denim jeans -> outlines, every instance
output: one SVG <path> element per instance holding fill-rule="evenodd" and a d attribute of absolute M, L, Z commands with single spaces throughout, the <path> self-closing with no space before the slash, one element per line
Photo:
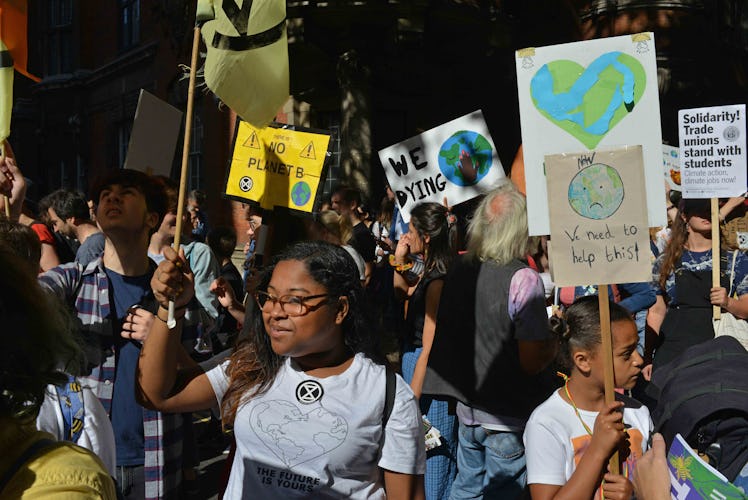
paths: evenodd
<path fill-rule="evenodd" d="M 509 500 L 522 497 L 526 483 L 526 462 L 522 437 L 522 433 L 487 430 L 478 425 L 467 425 L 459 423 L 457 460 L 458 472 L 452 486 L 450 499 L 494 499 Z"/>
<path fill-rule="evenodd" d="M 118 492 L 118 497 L 127 500 L 141 500 L 145 498 L 145 491 L 144 466 L 116 466 L 116 477 Z"/>

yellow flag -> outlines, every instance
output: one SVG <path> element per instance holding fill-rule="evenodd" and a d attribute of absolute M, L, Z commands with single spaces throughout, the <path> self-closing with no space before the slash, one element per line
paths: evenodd
<path fill-rule="evenodd" d="M 285 0 L 224 0 L 220 2 L 208 0 L 199 0 L 197 12 L 197 22 L 203 22 L 202 33 L 207 49 L 204 71 L 206 84 L 218 97 L 244 120 L 259 128 L 264 127 L 272 120 L 289 96 L 288 48 L 286 30 L 286 9 Z"/>
<path fill-rule="evenodd" d="M 0 40 L 0 144 L 9 137 L 13 99 L 13 79 L 14 75 L 13 60 L 10 54 L 2 40 Z"/>
<path fill-rule="evenodd" d="M 28 72 L 27 68 L 28 50 L 28 41 L 27 26 L 28 8 L 26 0 L 0 0 L 0 37 L 6 45 L 7 49 L 12 55 L 15 70 L 36 82 L 40 81 L 40 78 Z"/>

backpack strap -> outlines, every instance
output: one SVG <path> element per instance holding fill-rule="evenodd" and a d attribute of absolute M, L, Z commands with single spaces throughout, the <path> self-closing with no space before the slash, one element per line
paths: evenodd
<path fill-rule="evenodd" d="M 84 424 L 85 408 L 81 385 L 77 378 L 68 374 L 68 380 L 61 385 L 55 387 L 58 398 L 58 402 L 63 418 L 63 424 L 64 440 L 77 443 L 82 433 Z"/>
<path fill-rule="evenodd" d="M 738 250 L 736 249 L 733 253 L 731 266 L 730 273 L 730 283 L 728 293 L 728 297 L 733 296 L 733 292 L 735 292 L 735 298 L 737 298 L 736 290 L 733 289 L 734 285 L 735 266 Z"/>
<path fill-rule="evenodd" d="M 385 404 L 382 419 L 382 425 L 383 429 L 386 427 L 394 406 L 396 387 L 396 374 L 388 365 L 386 367 Z"/>
<path fill-rule="evenodd" d="M 42 451 L 56 444 L 56 442 L 50 439 L 43 438 L 36 441 L 25 450 L 4 473 L 0 479 L 0 494 L 18 471 L 32 458 Z"/>

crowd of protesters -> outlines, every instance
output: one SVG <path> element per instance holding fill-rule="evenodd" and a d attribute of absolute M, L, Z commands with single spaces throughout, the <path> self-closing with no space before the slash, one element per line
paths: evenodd
<path fill-rule="evenodd" d="M 231 443 L 226 478 L 217 486 L 227 498 L 272 498 L 585 499 L 669 498 L 669 476 L 664 458 L 666 443 L 653 422 L 670 373 L 676 373 L 692 348 L 713 343 L 712 307 L 748 319 L 748 257 L 744 251 L 726 248 L 713 260 L 709 204 L 698 200 L 672 200 L 669 227 L 652 234 L 652 283 L 622 283 L 608 287 L 616 403 L 605 403 L 600 314 L 595 287 L 558 289 L 552 284 L 546 238 L 529 237 L 525 196 L 509 181 L 470 204 L 422 203 L 412 208 L 407 224 L 387 185 L 384 197 L 369 204 L 359 190 L 341 185 L 330 196 L 328 207 L 290 227 L 275 226 L 275 215 L 247 205 L 243 270 L 233 264 L 238 235 L 233 228 L 210 225 L 203 191 L 191 191 L 180 222 L 178 188 L 172 180 L 131 170 L 111 170 L 96 181 L 87 197 L 65 188 L 46 195 L 33 214 L 25 202 L 26 180 L 11 150 L 0 162 L 0 191 L 7 197 L 8 216 L 0 220 L 3 342 L 0 418 L 3 422 L 0 497 L 69 493 L 76 498 L 195 498 L 198 458 L 192 412 L 211 410 Z M 726 440 L 719 434 L 714 443 L 734 443 L 712 462 L 739 488 L 748 485 L 748 439 Z M 732 432 L 748 436 L 748 407 L 731 405 Z M 745 213 L 745 198 L 727 200 L 722 219 L 734 208 Z M 720 262 L 721 286 L 711 286 L 712 260 Z M 622 470 L 608 469 L 613 454 L 621 457 Z M 182 228 L 180 248 L 172 248 L 178 226 Z M 693 428 L 676 430 L 692 440 Z M 736 341 L 736 356 L 748 356 Z"/>

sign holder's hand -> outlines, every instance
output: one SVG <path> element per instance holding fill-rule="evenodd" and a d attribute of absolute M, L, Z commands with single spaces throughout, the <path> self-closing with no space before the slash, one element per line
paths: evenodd
<path fill-rule="evenodd" d="M 25 179 L 20 169 L 17 164 L 11 147 L 7 140 L 3 144 L 3 153 L 0 157 L 0 190 L 4 199 L 4 206 L 5 214 L 10 220 L 17 221 L 21 214 L 23 202 L 25 197 L 27 187 Z"/>

